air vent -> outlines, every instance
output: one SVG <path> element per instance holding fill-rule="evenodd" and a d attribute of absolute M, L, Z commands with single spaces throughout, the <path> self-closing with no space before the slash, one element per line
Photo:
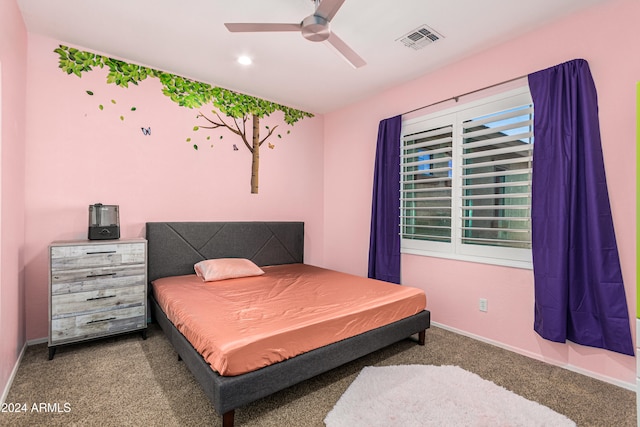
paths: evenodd
<path fill-rule="evenodd" d="M 426 26 L 427 25 L 423 25 L 411 31 L 400 38 L 396 40 L 402 43 L 406 46 L 416 50 L 422 49 L 424 47 L 443 38 L 443 36 L 439 34 L 432 29 Z"/>

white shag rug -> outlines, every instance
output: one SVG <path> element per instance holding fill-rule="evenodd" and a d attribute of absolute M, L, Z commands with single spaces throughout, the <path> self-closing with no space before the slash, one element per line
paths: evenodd
<path fill-rule="evenodd" d="M 469 426 L 546 426 L 555 427 L 576 425 L 573 421 L 543 405 L 526 399 L 457 366 L 403 365 L 405 366 L 365 367 L 327 415 L 324 421 L 328 427 L 356 427 Z"/>

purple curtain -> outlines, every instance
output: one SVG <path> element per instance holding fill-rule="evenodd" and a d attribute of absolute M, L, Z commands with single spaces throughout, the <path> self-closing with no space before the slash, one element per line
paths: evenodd
<path fill-rule="evenodd" d="M 535 312 L 534 329 L 543 338 L 558 342 L 569 341 L 633 356 L 629 317 L 607 189 L 601 144 L 596 90 L 587 62 L 579 58 L 529 75 L 529 85 L 534 105 L 534 152 L 532 186 L 532 231 L 533 263 L 535 282 Z"/>
<path fill-rule="evenodd" d="M 400 284 L 400 246 L 399 225 L 398 221 L 400 205 L 400 145 L 402 119 L 401 115 L 381 121 L 379 125 L 374 172 L 369 258 L 368 277 Z"/>

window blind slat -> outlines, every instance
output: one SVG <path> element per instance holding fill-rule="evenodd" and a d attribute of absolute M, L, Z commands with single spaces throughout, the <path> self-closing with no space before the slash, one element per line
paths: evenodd
<path fill-rule="evenodd" d="M 530 218 L 518 217 L 510 217 L 510 218 L 490 216 L 474 216 L 464 217 L 464 216 L 460 218 L 464 221 L 498 221 L 500 220 L 505 221 L 526 222 L 530 222 Z"/>
<path fill-rule="evenodd" d="M 425 160 L 415 161 L 407 161 L 402 165 L 406 168 L 417 166 L 426 165 L 431 165 L 441 163 L 447 163 L 451 161 L 451 157 L 442 157 L 440 158 L 433 158 Z M 412 158 L 415 157 L 421 157 L 419 156 L 412 156 Z M 420 171 L 415 171 L 418 172 Z"/>
<path fill-rule="evenodd" d="M 462 126 L 464 129 L 480 125 L 484 125 L 488 123 L 510 119 L 514 117 L 527 116 L 531 116 L 533 113 L 533 106 L 521 106 L 523 107 L 513 109 L 508 111 L 489 116 L 485 118 L 475 119 L 463 122 Z"/>
<path fill-rule="evenodd" d="M 467 154 L 470 150 L 492 146 L 497 148 L 486 150 L 476 151 L 472 154 L 479 154 L 481 153 L 486 155 L 489 153 L 492 155 L 503 154 L 502 150 L 512 148 L 517 149 L 512 152 L 533 150 L 533 145 L 522 141 L 523 138 L 527 138 L 533 136 L 532 132 L 527 134 L 509 135 L 502 136 L 498 138 L 486 139 L 479 141 L 469 142 L 465 142 L 463 147 L 465 151 L 464 157 L 475 157 Z M 508 145 L 514 142 L 516 144 Z M 503 146 L 507 144 L 507 148 Z M 511 151 L 505 151 L 508 153 Z"/>
<path fill-rule="evenodd" d="M 461 206 L 461 210 L 475 210 L 473 211 L 482 210 L 526 210 L 530 209 L 531 205 L 480 205 L 478 206 Z"/>
<path fill-rule="evenodd" d="M 444 193 L 446 192 L 450 193 L 450 188 L 448 187 L 432 187 L 430 188 L 408 189 L 401 189 L 401 193 L 427 193 L 440 192 Z"/>
<path fill-rule="evenodd" d="M 460 198 L 463 200 L 473 200 L 494 199 L 517 198 L 530 198 L 530 193 L 490 193 L 492 194 L 470 195 L 464 195 Z"/>
<path fill-rule="evenodd" d="M 470 169 L 487 167 L 498 166 L 507 166 L 512 165 L 532 162 L 533 158 L 531 155 L 526 157 L 514 157 L 501 160 L 483 162 L 475 163 L 468 163 L 464 164 L 464 169 Z M 531 165 L 527 165 L 527 169 L 531 167 Z"/>
<path fill-rule="evenodd" d="M 434 177 L 434 178 L 411 180 L 400 181 L 403 186 L 409 186 L 417 184 L 431 183 L 435 183 L 450 182 L 452 178 L 446 177 Z M 409 177 L 408 175 L 407 178 Z"/>
<path fill-rule="evenodd" d="M 445 126 L 443 127 L 437 128 L 411 134 L 405 135 L 403 139 L 406 143 L 417 140 L 421 139 L 432 138 L 439 135 L 444 135 L 452 133 L 453 126 Z"/>
<path fill-rule="evenodd" d="M 465 190 L 470 191 L 483 189 L 498 188 L 524 187 L 529 187 L 529 193 L 530 195 L 531 181 L 529 180 L 527 181 L 522 181 L 504 182 L 481 184 L 474 184 L 464 185 Z"/>
<path fill-rule="evenodd" d="M 450 157 L 451 157 L 452 146 L 447 146 L 442 148 L 429 150 L 424 150 L 411 153 L 402 154 L 401 157 L 402 159 L 406 159 L 423 156 L 427 154 L 431 155 L 432 157 L 436 154 L 440 154 L 445 153 Z"/>

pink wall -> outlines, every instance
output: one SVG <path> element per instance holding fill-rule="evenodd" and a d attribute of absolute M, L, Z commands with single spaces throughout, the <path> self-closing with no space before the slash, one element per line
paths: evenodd
<path fill-rule="evenodd" d="M 25 342 L 24 279 L 23 249 L 24 245 L 24 226 L 25 106 L 27 50 L 27 35 L 22 19 L 15 1 L 0 1 L 0 177 L 0 366 L 0 396 L 5 388 Z"/>
<path fill-rule="evenodd" d="M 282 120 L 282 113 L 275 113 L 261 125 L 281 125 L 283 137 L 267 140 L 276 146 L 270 150 L 265 143 L 260 151 L 260 194 L 250 194 L 251 155 L 238 138 L 228 133 L 205 131 L 193 132 L 198 111 L 180 107 L 162 94 L 158 79 L 149 79 L 127 89 L 106 84 L 106 70 L 95 70 L 78 78 L 58 70 L 58 57 L 53 51 L 58 45 L 57 41 L 30 34 L 29 41 L 26 195 L 26 229 L 27 337 L 31 339 L 47 337 L 47 245 L 54 240 L 87 238 L 88 205 L 97 202 L 120 205 L 121 237 L 143 236 L 145 221 L 301 220 L 306 224 L 305 261 L 316 264 L 322 264 L 323 117 L 305 118 L 289 128 Z M 141 127 L 151 128 L 151 135 L 144 136 Z M 199 151 L 192 148 L 193 143 L 199 143 Z M 94 91 L 94 96 L 87 95 L 86 90 Z M 212 108 L 203 108 L 207 114 Z"/>
<path fill-rule="evenodd" d="M 590 64 L 599 94 L 600 116 L 605 164 L 631 319 L 635 319 L 636 271 L 635 228 L 635 82 L 640 80 L 640 37 L 637 28 L 640 3 L 634 0 L 614 0 L 570 17 L 486 51 L 404 85 L 396 87 L 362 102 L 325 116 L 325 266 L 366 276 L 373 165 L 378 121 L 415 108 L 527 74 L 574 58 L 585 58 Z M 581 346 L 550 343 L 539 338 L 533 331 L 533 282 L 532 271 L 408 255 L 402 255 L 403 284 L 418 286 L 426 290 L 434 322 L 495 342 L 519 352 L 629 386 L 635 383 L 635 358 Z M 489 299 L 489 311 L 483 314 L 477 309 L 480 297 Z M 428 62 L 428 48 L 421 52 Z"/>

